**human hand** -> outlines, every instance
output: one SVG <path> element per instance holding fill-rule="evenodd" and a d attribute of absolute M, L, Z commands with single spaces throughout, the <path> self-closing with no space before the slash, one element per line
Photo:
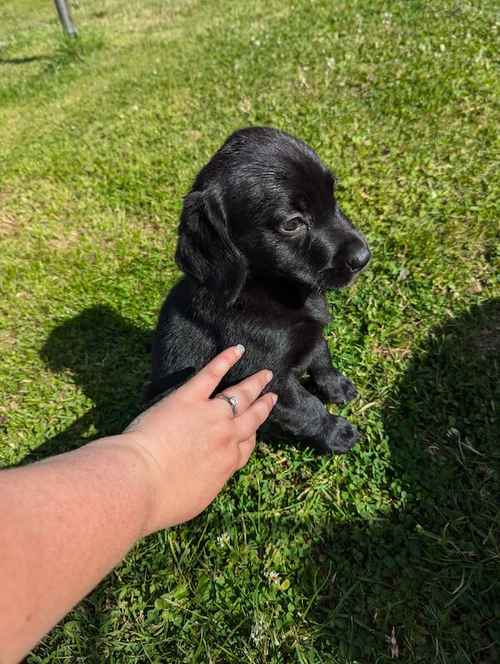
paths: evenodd
<path fill-rule="evenodd" d="M 278 397 L 271 393 L 258 397 L 273 376 L 269 370 L 262 370 L 229 389 L 228 393 L 238 399 L 237 414 L 234 418 L 229 404 L 221 398 L 209 398 L 226 373 L 240 358 L 244 350 L 240 345 L 224 350 L 190 380 L 171 394 L 155 404 L 132 422 L 120 437 L 120 444 L 131 446 L 142 455 L 151 481 L 152 493 L 152 509 L 145 528 L 145 534 L 192 519 L 210 504 L 234 472 L 246 464 L 254 448 L 256 430 L 267 419 Z"/>

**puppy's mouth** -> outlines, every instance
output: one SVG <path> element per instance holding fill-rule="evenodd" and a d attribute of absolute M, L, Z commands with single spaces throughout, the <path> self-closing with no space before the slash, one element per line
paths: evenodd
<path fill-rule="evenodd" d="M 325 290 L 338 289 L 346 287 L 353 283 L 361 272 L 352 270 L 347 266 L 343 267 L 338 267 L 326 269 L 320 272 L 318 282 L 321 290 Z"/>
<path fill-rule="evenodd" d="M 369 263 L 371 256 L 370 251 L 365 241 L 356 234 L 345 243 L 340 248 L 334 256 L 331 266 L 323 270 L 320 274 L 320 278 L 323 286 L 326 290 L 336 288 L 342 288 L 347 286 L 354 282 L 357 277 Z"/>

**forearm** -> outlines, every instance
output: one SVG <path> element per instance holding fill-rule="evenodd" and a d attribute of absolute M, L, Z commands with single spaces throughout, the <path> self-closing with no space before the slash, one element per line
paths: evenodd
<path fill-rule="evenodd" d="M 119 436 L 101 439 L 77 450 L 27 467 L 0 472 L 0 664 L 10 664 L 17 661 L 116 565 L 139 538 L 160 529 L 195 518 L 213 500 L 233 473 L 245 465 L 255 445 L 255 432 L 268 416 L 276 400 L 273 394 L 259 395 L 272 377 L 269 371 L 262 371 L 231 388 L 238 401 L 238 417 L 234 415 L 223 400 L 210 398 L 223 377 L 242 355 L 244 348 L 237 345 L 221 353 L 187 383 L 143 413 Z"/>
<path fill-rule="evenodd" d="M 2 539 L 0 550 L 0 664 L 9 664 L 18 660 L 113 568 L 144 533 L 151 506 L 152 497 L 147 478 L 147 469 L 143 456 L 131 446 L 121 443 L 126 439 L 119 436 L 97 441 L 77 450 L 31 466 L 0 472 L 0 502 L 2 513 Z"/>

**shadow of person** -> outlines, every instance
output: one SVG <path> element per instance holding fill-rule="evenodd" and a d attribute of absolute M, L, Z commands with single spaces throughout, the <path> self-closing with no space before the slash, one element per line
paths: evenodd
<path fill-rule="evenodd" d="M 432 331 L 422 352 L 418 352 L 384 406 L 383 419 L 389 454 L 384 468 L 376 457 L 367 473 L 379 481 L 379 490 L 394 507 L 383 514 L 375 508 L 371 517 L 349 519 L 343 526 L 333 519 L 325 525 L 300 580 L 310 595 L 317 594 L 312 615 L 320 626 L 323 638 L 339 656 L 344 655 L 350 661 L 382 662 L 398 658 L 411 662 L 487 663 L 500 662 L 500 517 L 500 423 L 495 408 L 498 401 L 498 363 L 500 356 L 500 299 L 478 305 Z M 325 579 L 318 592 L 318 579 Z"/>
<path fill-rule="evenodd" d="M 76 316 L 67 320 L 51 332 L 41 352 L 42 358 L 54 372 L 70 371 L 75 383 L 80 386 L 85 394 L 95 405 L 69 427 L 31 452 L 21 463 L 27 463 L 78 447 L 92 439 L 121 432 L 141 409 L 144 388 L 150 367 L 149 348 L 151 333 L 140 329 L 107 306 L 98 305 L 85 310 Z"/>

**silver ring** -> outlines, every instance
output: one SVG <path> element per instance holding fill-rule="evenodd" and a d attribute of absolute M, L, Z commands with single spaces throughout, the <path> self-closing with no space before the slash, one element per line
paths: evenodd
<path fill-rule="evenodd" d="M 226 401 L 230 406 L 232 411 L 233 417 L 236 417 L 237 413 L 237 407 L 239 403 L 237 397 L 233 396 L 228 396 L 224 393 L 220 393 L 216 395 L 216 398 L 220 398 Z"/>

